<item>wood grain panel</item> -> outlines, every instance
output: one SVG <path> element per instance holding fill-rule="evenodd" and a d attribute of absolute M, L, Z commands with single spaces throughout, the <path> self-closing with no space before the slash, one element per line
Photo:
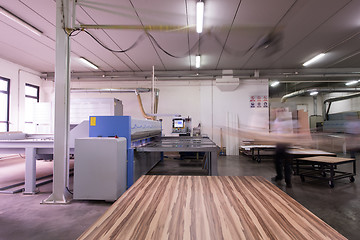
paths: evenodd
<path fill-rule="evenodd" d="M 351 161 L 355 161 L 355 159 L 353 158 L 344 158 L 338 157 L 320 156 L 317 156 L 313 157 L 308 157 L 299 159 L 299 160 L 306 161 L 311 161 L 327 163 L 333 164 L 345 162 Z"/>
<path fill-rule="evenodd" d="M 347 239 L 340 234 L 293 199 L 262 177 L 198 176 L 143 176 L 109 208 L 107 212 L 85 232 L 78 239 L 217 239 L 324 239 Z"/>

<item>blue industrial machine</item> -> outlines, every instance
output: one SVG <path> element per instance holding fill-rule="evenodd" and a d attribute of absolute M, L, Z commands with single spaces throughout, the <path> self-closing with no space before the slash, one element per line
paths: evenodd
<path fill-rule="evenodd" d="M 156 152 L 146 153 L 136 153 L 136 147 L 141 146 L 153 140 L 154 138 L 161 137 L 161 121 L 133 119 L 129 116 L 90 116 L 89 133 L 89 137 L 122 137 L 126 138 L 127 164 L 127 189 L 142 175 L 145 174 L 161 160 L 161 154 Z"/>

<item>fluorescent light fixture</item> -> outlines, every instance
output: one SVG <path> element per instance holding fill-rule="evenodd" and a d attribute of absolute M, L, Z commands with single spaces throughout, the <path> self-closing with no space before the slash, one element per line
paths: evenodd
<path fill-rule="evenodd" d="M 349 86 L 357 84 L 360 80 L 355 80 L 345 83 L 346 86 Z"/>
<path fill-rule="evenodd" d="M 318 94 L 318 92 L 316 91 L 314 91 L 309 93 L 311 94 L 309 95 L 314 96 Z"/>
<path fill-rule="evenodd" d="M 203 29 L 203 25 L 204 11 L 204 2 L 199 1 L 198 3 L 197 1 L 196 8 L 196 29 L 197 33 L 201 33 Z"/>
<path fill-rule="evenodd" d="M 322 58 L 325 54 L 326 53 L 323 53 L 319 54 L 313 58 L 304 63 L 303 66 L 307 66 L 317 61 Z"/>
<path fill-rule="evenodd" d="M 94 64 L 92 63 L 88 60 L 82 57 L 81 56 L 79 60 L 82 61 L 80 62 L 87 66 L 97 70 L 99 68 Z"/>
<path fill-rule="evenodd" d="M 195 60 L 195 66 L 196 68 L 200 68 L 200 65 L 201 59 L 200 55 L 196 55 Z"/>
<path fill-rule="evenodd" d="M 4 15 L 5 16 L 23 27 L 27 29 L 33 33 L 39 36 L 43 35 L 42 34 L 42 32 L 35 27 L 28 23 L 22 19 L 18 17 L 12 13 L 0 6 L 0 14 Z"/>
<path fill-rule="evenodd" d="M 273 82 L 272 82 L 270 86 L 273 87 L 277 86 L 277 84 L 278 86 L 280 82 L 279 81 L 275 81 Z"/>

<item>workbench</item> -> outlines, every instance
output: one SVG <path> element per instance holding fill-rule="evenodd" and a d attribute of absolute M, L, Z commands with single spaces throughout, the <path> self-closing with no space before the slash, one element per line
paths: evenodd
<path fill-rule="evenodd" d="M 318 239 L 347 239 L 285 193 L 262 177 L 250 176 L 245 177 L 215 176 L 156 176 L 144 175 L 129 189 L 88 229 L 77 239 L 193 239 Z"/>
<path fill-rule="evenodd" d="M 36 194 L 36 159 L 53 159 L 54 147 L 54 134 L 27 134 L 19 132 L 5 132 L 0 140 L 0 154 L 25 154 L 25 181 L 24 194 Z M 88 121 L 84 121 L 76 126 L 69 132 L 69 138 L 68 142 L 69 150 L 69 154 L 74 154 L 74 142 L 76 138 L 85 137 L 89 135 L 88 126 Z"/>
<path fill-rule="evenodd" d="M 206 157 L 206 161 L 208 168 L 208 175 L 217 175 L 217 156 L 219 148 L 215 143 L 208 138 L 202 137 L 192 137 L 182 136 L 180 137 L 164 137 L 158 138 L 147 144 L 146 145 L 137 147 L 136 150 L 138 152 L 180 152 L 178 153 L 187 152 L 193 152 L 200 153 L 204 152 Z"/>
<path fill-rule="evenodd" d="M 318 156 L 323 156 L 336 157 L 336 154 L 334 153 L 329 152 L 321 150 L 316 149 L 298 148 L 290 148 L 288 151 L 289 154 L 294 158 L 300 158 Z"/>
<path fill-rule="evenodd" d="M 308 157 L 304 158 L 294 159 L 294 163 L 296 167 L 296 172 L 299 174 L 302 181 L 305 181 L 305 177 L 316 178 L 321 179 L 328 180 L 329 185 L 332 189 L 334 186 L 334 180 L 336 180 L 349 177 L 350 182 L 354 182 L 355 180 L 354 176 L 356 175 L 356 160 L 352 158 L 346 158 L 323 156 L 315 156 L 313 157 Z M 337 166 L 342 164 L 346 164 L 348 163 L 353 164 L 353 172 L 345 172 L 336 170 Z M 304 163 L 309 164 L 316 166 L 312 170 L 304 171 L 300 172 L 299 166 Z"/>
<path fill-rule="evenodd" d="M 288 153 L 294 157 L 294 158 L 298 158 L 314 156 L 336 156 L 336 154 L 316 149 L 307 149 L 294 146 L 288 149 Z M 260 163 L 261 161 L 261 156 L 260 151 L 263 150 L 273 150 L 273 152 L 271 152 L 271 155 L 274 155 L 276 149 L 276 145 L 245 145 L 243 146 L 239 146 L 243 149 L 251 152 L 251 154 L 252 160 L 256 161 Z"/>
<path fill-rule="evenodd" d="M 251 153 L 252 160 L 256 161 L 260 163 L 261 162 L 261 158 L 260 151 L 263 150 L 273 150 L 273 152 L 276 148 L 276 145 L 244 145 L 239 147 L 247 151 L 250 151 Z M 273 154 L 274 153 L 270 154 L 273 155 Z"/>

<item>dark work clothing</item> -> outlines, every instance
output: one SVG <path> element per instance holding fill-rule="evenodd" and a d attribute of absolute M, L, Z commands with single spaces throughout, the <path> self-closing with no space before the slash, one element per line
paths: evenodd
<path fill-rule="evenodd" d="M 281 180 L 284 178 L 283 171 L 284 169 L 285 177 L 285 182 L 289 185 L 291 185 L 292 167 L 292 158 L 290 154 L 288 152 L 289 145 L 285 143 L 278 143 L 276 146 L 274 159 L 275 163 L 276 173 L 276 180 Z"/>
<path fill-rule="evenodd" d="M 350 157 L 355 159 L 356 158 L 356 154 L 360 152 L 360 148 L 353 148 L 349 150 L 350 154 Z"/>
<path fill-rule="evenodd" d="M 360 152 L 359 141 L 359 135 L 353 134 L 347 134 L 349 135 L 346 139 L 347 143 L 346 141 L 347 149 L 348 147 L 350 153 L 350 157 L 355 159 L 356 158 L 356 154 Z"/>

